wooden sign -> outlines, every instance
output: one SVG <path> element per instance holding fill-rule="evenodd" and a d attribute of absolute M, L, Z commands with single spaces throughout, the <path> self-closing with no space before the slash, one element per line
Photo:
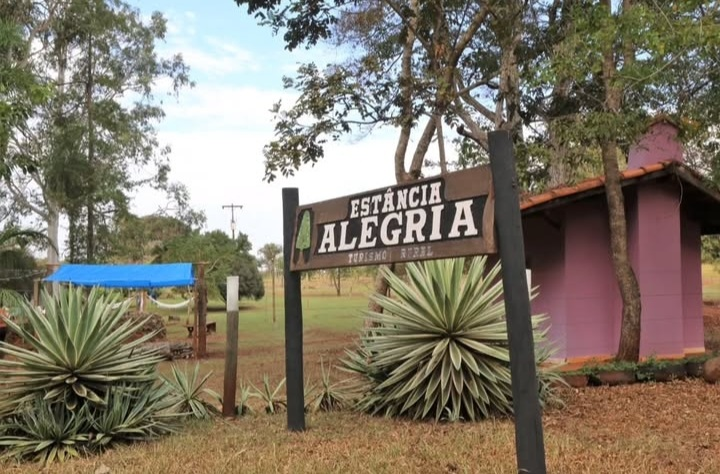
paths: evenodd
<path fill-rule="evenodd" d="M 482 166 L 422 180 L 298 207 L 296 211 L 290 271 L 294 271 L 378 264 L 487 254 L 496 252 L 494 229 L 494 201 L 490 167 Z"/>

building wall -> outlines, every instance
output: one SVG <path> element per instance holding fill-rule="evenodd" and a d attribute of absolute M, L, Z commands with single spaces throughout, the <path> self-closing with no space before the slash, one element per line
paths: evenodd
<path fill-rule="evenodd" d="M 642 303 L 642 317 L 641 356 L 660 355 L 682 355 L 684 346 L 682 263 L 680 213 L 678 190 L 675 184 L 652 183 L 639 186 L 637 193 L 637 265 L 636 272 L 640 287 Z"/>
<path fill-rule="evenodd" d="M 642 136 L 636 145 L 630 148 L 628 160 L 628 168 L 638 168 L 649 165 L 668 160 L 683 162 L 683 147 L 681 143 L 677 138 L 678 132 L 678 128 L 671 124 L 666 122 L 658 122 L 651 126 L 647 133 Z"/>
<path fill-rule="evenodd" d="M 684 346 L 685 353 L 704 352 L 704 336 L 702 290 L 701 249 L 701 236 L 699 223 L 689 218 L 685 212 L 681 212 L 681 236 L 682 258 L 682 307 Z"/>
<path fill-rule="evenodd" d="M 545 313 L 549 315 L 551 341 L 557 349 L 556 358 L 567 359 L 613 356 L 617 351 L 621 326 L 622 304 L 612 265 L 607 209 L 603 195 L 567 205 L 548 219 L 537 214 L 523 219 L 528 266 L 532 271 L 532 286 L 539 286 L 539 294 L 532 303 L 533 314 Z M 673 182 L 662 183 L 652 182 L 642 184 L 626 193 L 626 214 L 628 221 L 628 252 L 641 289 L 642 314 L 641 356 L 675 356 L 704 350 L 703 337 L 700 228 L 698 223 L 682 213 L 678 185 Z"/>
<path fill-rule="evenodd" d="M 596 197 L 569 205 L 566 209 L 565 232 L 565 309 L 567 316 L 567 358 L 577 358 L 593 356 L 608 356 L 616 351 L 613 339 L 613 318 L 616 287 L 614 281 L 609 242 L 609 228 L 604 197 Z"/>
<path fill-rule="evenodd" d="M 524 237 L 528 266 L 531 271 L 531 287 L 538 287 L 538 294 L 531 302 L 532 315 L 543 314 L 547 315 L 550 328 L 548 339 L 556 350 L 553 358 L 566 359 L 566 329 L 564 261 L 564 239 L 561 219 L 553 220 L 554 224 L 542 216 L 536 215 L 523 220 Z"/>

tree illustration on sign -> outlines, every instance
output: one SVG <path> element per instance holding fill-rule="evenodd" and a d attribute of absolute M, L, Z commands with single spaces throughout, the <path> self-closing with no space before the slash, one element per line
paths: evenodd
<path fill-rule="evenodd" d="M 307 210 L 302 213 L 302 215 L 297 233 L 295 245 L 295 249 L 303 253 L 303 260 L 307 262 L 309 255 L 305 252 L 310 249 L 311 233 L 311 219 L 310 212 Z"/>

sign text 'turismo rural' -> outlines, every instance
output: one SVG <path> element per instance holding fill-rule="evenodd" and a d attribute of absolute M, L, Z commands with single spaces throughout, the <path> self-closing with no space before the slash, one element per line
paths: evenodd
<path fill-rule="evenodd" d="M 443 258 L 495 253 L 494 225 L 494 203 L 490 169 L 483 166 L 455 172 L 402 185 L 385 188 L 298 207 L 296 215 L 292 254 L 291 270 L 295 271 Z"/>

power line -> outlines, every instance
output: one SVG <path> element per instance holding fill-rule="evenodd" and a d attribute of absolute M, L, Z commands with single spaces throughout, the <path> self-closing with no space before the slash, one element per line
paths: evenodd
<path fill-rule="evenodd" d="M 231 211 L 231 229 L 233 242 L 235 239 L 235 235 L 236 225 L 234 215 L 234 210 L 235 208 L 242 209 L 243 207 L 242 205 L 230 204 L 228 205 L 222 205 L 223 210 L 224 209 L 228 209 L 228 207 Z"/>

